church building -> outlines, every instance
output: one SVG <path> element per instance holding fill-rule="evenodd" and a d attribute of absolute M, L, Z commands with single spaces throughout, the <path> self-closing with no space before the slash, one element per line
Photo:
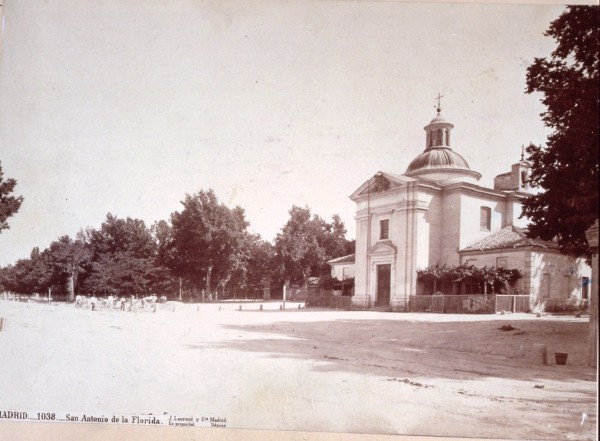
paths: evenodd
<path fill-rule="evenodd" d="M 471 169 L 465 159 L 451 147 L 453 124 L 444 119 L 438 102 L 437 114 L 425 128 L 425 149 L 409 165 L 403 174 L 379 172 L 362 184 L 350 197 L 356 204 L 356 238 L 353 306 L 360 308 L 382 307 L 400 311 L 409 310 L 410 295 L 432 294 L 431 288 L 417 281 L 417 270 L 436 265 L 456 265 L 493 266 L 519 269 L 523 275 L 516 287 L 520 293 L 531 295 L 531 306 L 541 302 L 585 297 L 591 271 L 581 259 L 575 260 L 560 254 L 555 243 L 528 239 L 523 233 L 528 221 L 520 218 L 522 201 L 530 191 L 528 180 L 531 165 L 522 157 L 508 172 L 495 176 L 493 189 L 478 185 L 481 174 Z M 461 294 L 461 292 L 442 292 L 446 294 Z M 478 294 L 473 291 L 462 294 Z"/>

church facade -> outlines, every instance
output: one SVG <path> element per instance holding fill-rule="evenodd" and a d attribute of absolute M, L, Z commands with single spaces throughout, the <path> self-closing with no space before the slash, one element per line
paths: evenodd
<path fill-rule="evenodd" d="M 379 172 L 362 184 L 350 197 L 356 204 L 356 230 L 354 306 L 361 308 L 381 307 L 396 310 L 409 310 L 410 295 L 431 294 L 425 285 L 417 281 L 417 270 L 431 266 L 471 264 L 481 268 L 485 265 L 519 269 L 524 275 L 516 287 L 520 293 L 529 294 L 533 304 L 549 299 L 565 299 L 585 296 L 585 281 L 589 279 L 591 272 L 582 260 L 574 260 L 560 254 L 555 244 L 528 239 L 523 231 L 527 224 L 526 219 L 520 219 L 522 199 L 530 192 L 528 181 L 531 165 L 524 159 L 512 165 L 510 172 L 496 176 L 493 189 L 477 185 L 481 175 L 470 168 L 466 160 L 451 148 L 452 130 L 454 126 L 443 118 L 439 106 L 437 114 L 425 128 L 425 149 L 410 164 L 404 174 Z M 442 292 L 447 295 L 458 292 Z"/>

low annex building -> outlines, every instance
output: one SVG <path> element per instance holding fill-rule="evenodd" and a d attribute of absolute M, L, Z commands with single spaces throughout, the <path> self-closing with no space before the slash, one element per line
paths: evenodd
<path fill-rule="evenodd" d="M 528 239 L 524 233 L 528 221 L 520 219 L 522 199 L 530 192 L 528 181 L 531 165 L 524 158 L 512 165 L 510 171 L 496 176 L 493 189 L 477 185 L 481 175 L 470 168 L 466 160 L 451 148 L 451 131 L 455 126 L 443 118 L 438 104 L 437 114 L 425 128 L 425 150 L 413 160 L 403 174 L 380 171 L 362 184 L 350 197 L 356 204 L 356 238 L 353 305 L 360 308 L 382 307 L 397 310 L 408 310 L 410 295 L 431 294 L 423 283 L 417 282 L 417 270 L 434 265 L 449 265 L 472 264 L 478 267 L 489 266 L 504 266 L 510 269 L 518 268 L 524 275 L 516 287 L 523 294 L 530 294 L 533 303 L 549 299 L 583 298 L 592 271 L 582 259 L 574 260 L 560 254 L 555 244 Z"/>
<path fill-rule="evenodd" d="M 331 268 L 331 276 L 339 281 L 354 278 L 355 274 L 355 255 L 353 254 L 340 257 L 327 261 Z"/>
<path fill-rule="evenodd" d="M 517 292 L 531 295 L 532 306 L 563 302 L 567 300 L 588 300 L 590 291 L 590 268 L 581 261 L 573 259 L 560 253 L 557 243 L 527 238 L 524 230 L 513 226 L 507 226 L 476 243 L 459 251 L 461 264 L 473 265 L 478 267 L 485 266 L 492 266 L 519 269 L 523 275 L 522 279 L 518 281 Z"/>

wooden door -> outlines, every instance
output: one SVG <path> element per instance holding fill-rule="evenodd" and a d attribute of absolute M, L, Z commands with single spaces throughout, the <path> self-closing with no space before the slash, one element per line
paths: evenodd
<path fill-rule="evenodd" d="M 390 301 L 391 283 L 391 264 L 384 264 L 382 265 L 377 265 L 377 299 L 376 303 L 378 306 L 385 305 L 389 305 Z"/>

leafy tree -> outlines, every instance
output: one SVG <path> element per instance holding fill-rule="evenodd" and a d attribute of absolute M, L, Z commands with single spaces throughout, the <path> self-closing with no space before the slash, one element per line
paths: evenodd
<path fill-rule="evenodd" d="M 5 276 L 5 280 L 11 280 L 13 283 L 7 286 L 7 288 L 21 294 L 32 294 L 36 288 L 35 284 L 32 281 L 31 275 L 34 267 L 34 263 L 32 259 L 18 259 L 12 267 L 7 267 L 6 270 L 11 272 Z"/>
<path fill-rule="evenodd" d="M 13 265 L 8 265 L 4 267 L 0 267 L 0 291 L 16 291 L 15 286 L 16 288 L 17 281 Z"/>
<path fill-rule="evenodd" d="M 98 230 L 93 229 L 89 229 L 80 233 L 80 237 L 86 241 L 95 255 L 102 254 L 113 254 L 119 252 L 126 252 L 135 257 L 146 257 L 154 255 L 156 251 L 156 244 L 150 229 L 147 228 L 143 220 L 130 218 L 120 219 L 108 212 L 106 219 Z"/>
<path fill-rule="evenodd" d="M 330 224 L 317 215 L 311 216 L 310 209 L 294 206 L 289 212 L 290 218 L 275 239 L 275 250 L 280 271 L 285 279 L 302 280 L 305 284 L 309 276 L 320 276 L 328 273 L 326 262 L 331 259 L 345 254 L 348 242 L 345 238 L 346 230 L 339 216 L 334 215 Z"/>
<path fill-rule="evenodd" d="M 179 292 L 180 285 L 179 278 L 174 276 L 169 266 L 172 261 L 174 260 L 170 253 L 175 251 L 172 245 L 172 229 L 170 224 L 166 220 L 161 220 L 154 223 L 151 228 L 151 232 L 155 242 L 157 251 L 156 260 L 156 277 L 153 283 L 154 288 L 163 293 L 171 293 L 171 297 L 172 295 Z"/>
<path fill-rule="evenodd" d="M 74 299 L 74 292 L 78 285 L 79 275 L 86 271 L 86 265 L 89 260 L 89 253 L 84 243 L 78 240 L 74 241 L 69 236 L 62 236 L 56 241 L 52 242 L 48 248 L 41 252 L 38 247 L 34 247 L 28 259 L 21 259 L 13 265 L 2 268 L 0 278 L 4 288 L 16 292 L 29 294 L 46 292 L 50 287 L 54 293 L 60 292 L 67 293 L 68 297 Z"/>
<path fill-rule="evenodd" d="M 346 238 L 346 233 L 347 231 L 344 224 L 339 215 L 333 214 L 331 223 L 324 222 L 321 231 L 322 235 L 320 241 L 324 251 L 325 257 L 325 261 L 348 254 L 347 250 L 349 246 L 349 242 Z"/>
<path fill-rule="evenodd" d="M 304 208 L 293 206 L 289 212 L 290 218 L 275 239 L 275 247 L 280 267 L 280 269 L 285 279 L 301 279 L 305 284 L 311 273 L 311 268 L 317 267 L 325 261 L 325 256 L 323 250 L 319 244 L 318 238 L 320 234 L 319 230 L 322 225 L 321 219 L 316 216 L 312 219 L 309 207 Z"/>
<path fill-rule="evenodd" d="M 12 266 L 8 266 L 2 270 L 2 284 L 5 289 L 23 294 L 44 293 L 50 285 L 52 280 L 52 267 L 48 261 L 47 256 L 39 251 L 39 247 L 34 247 L 30 255 L 30 259 L 20 259 Z"/>
<path fill-rule="evenodd" d="M 246 238 L 248 224 L 245 218 L 244 211 L 239 207 L 231 209 L 219 202 L 213 190 L 199 192 L 193 195 L 188 194 L 182 204 L 184 209 L 180 212 L 174 212 L 171 216 L 172 229 L 168 252 L 165 254 L 170 267 L 174 270 L 177 275 L 184 276 L 198 286 L 204 285 L 206 294 L 210 296 L 214 285 L 224 287 L 229 282 L 244 260 L 241 255 Z"/>
<path fill-rule="evenodd" d="M 121 269 L 113 255 L 109 254 L 100 254 L 95 256 L 90 266 L 90 270 L 84 282 L 84 287 L 88 292 L 99 293 L 106 295 L 110 294 L 111 295 L 119 294 L 119 287 L 115 283 L 121 274 Z"/>
<path fill-rule="evenodd" d="M 158 263 L 166 265 L 171 258 L 168 254 L 171 248 L 172 234 L 172 229 L 168 222 L 164 220 L 161 220 L 154 223 L 151 228 L 151 233 L 154 239 L 156 246 Z"/>
<path fill-rule="evenodd" d="M 86 282 L 87 286 L 92 287 L 95 292 L 101 293 L 107 295 L 119 295 L 128 294 L 143 295 L 148 294 L 163 279 L 165 269 L 154 265 L 154 257 L 135 257 L 127 252 L 117 252 L 113 254 L 104 254 L 99 256 L 92 264 L 92 270 Z"/>
<path fill-rule="evenodd" d="M 95 292 L 105 294 L 146 294 L 160 282 L 165 273 L 165 269 L 157 265 L 157 244 L 150 230 L 142 220 L 129 218 L 120 219 L 109 213 L 106 219 L 98 230 L 90 229 L 81 232 L 79 236 L 85 243 L 91 255 L 90 269 L 84 283 L 86 289 Z"/>
<path fill-rule="evenodd" d="M 545 35 L 553 37 L 557 42 L 556 48 L 548 59 L 537 58 L 527 71 L 527 93 L 539 92 L 543 94 L 542 102 L 548 109 L 541 115 L 545 125 L 555 130 L 548 138 L 546 147 L 531 145 L 527 149 L 532 166 L 531 183 L 544 191 L 525 199 L 523 206 L 523 215 L 530 218 L 529 236 L 549 240 L 556 237 L 563 253 L 579 256 L 586 255 L 588 250 L 585 232 L 599 215 L 598 197 L 599 145 L 598 131 L 599 87 L 599 7 L 595 6 L 569 6 L 565 12 L 551 24 Z"/>
<path fill-rule="evenodd" d="M 354 254 L 355 252 L 356 245 L 356 241 L 355 239 L 351 240 L 347 240 L 346 238 L 344 248 L 344 253 L 342 254 L 347 255 Z"/>
<path fill-rule="evenodd" d="M 85 272 L 91 256 L 90 250 L 81 239 L 74 240 L 67 236 L 62 236 L 56 241 L 52 242 L 47 250 L 43 253 L 52 268 L 52 283 L 61 288 L 66 288 L 69 303 L 75 301 L 75 293 L 76 289 L 79 285 L 79 275 Z"/>
<path fill-rule="evenodd" d="M 230 293 L 233 293 L 234 299 L 238 292 L 242 291 L 247 298 L 250 289 L 249 280 L 250 261 L 260 238 L 245 231 L 241 233 L 239 245 L 237 252 L 231 254 L 229 260 L 229 264 L 223 275 L 218 282 L 218 286 L 224 294 L 226 290 Z"/>
<path fill-rule="evenodd" d="M 23 196 L 11 196 L 17 183 L 16 179 L 4 179 L 1 164 L 0 165 L 0 232 L 5 229 L 9 229 L 7 219 L 16 213 L 19 209 L 23 201 Z"/>
<path fill-rule="evenodd" d="M 275 254 L 274 249 L 272 244 L 264 240 L 258 235 L 248 235 L 248 259 L 246 263 L 245 284 L 243 287 L 254 298 L 262 296 L 262 290 L 270 286 L 270 281 L 273 274 L 273 263 Z"/>

